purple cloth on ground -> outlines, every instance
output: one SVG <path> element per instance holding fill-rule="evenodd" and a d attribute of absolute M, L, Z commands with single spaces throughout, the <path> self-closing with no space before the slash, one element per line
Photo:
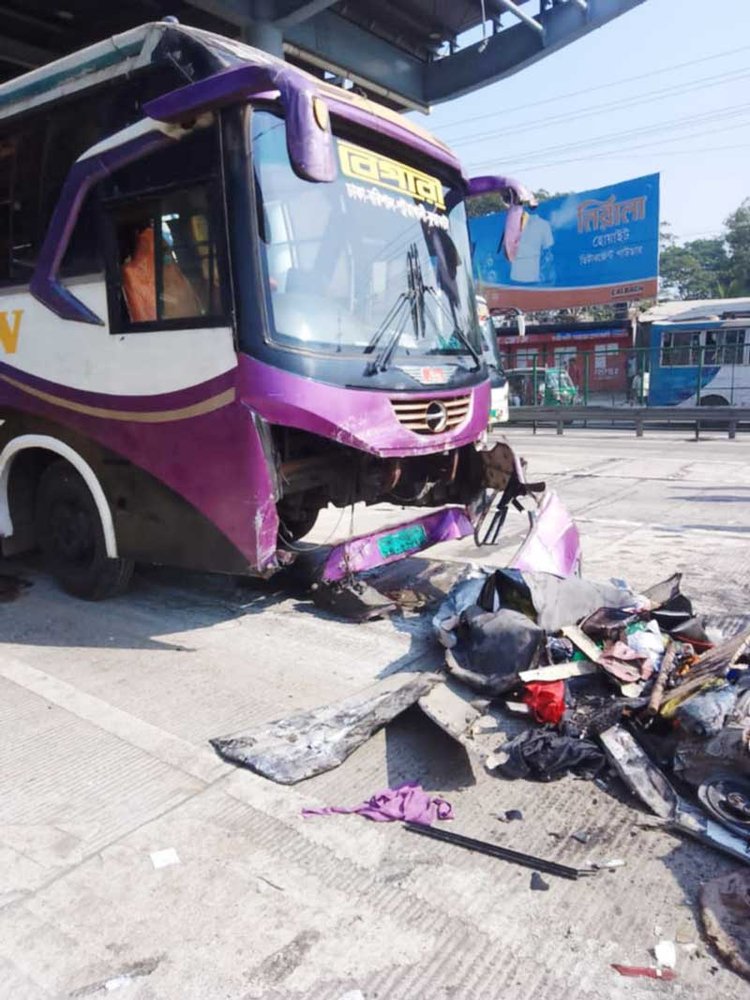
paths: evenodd
<path fill-rule="evenodd" d="M 428 795 L 418 783 L 406 783 L 394 789 L 388 788 L 375 794 L 367 801 L 351 808 L 329 807 L 302 810 L 303 817 L 356 813 L 377 822 L 407 821 L 429 825 L 435 820 L 446 820 L 454 818 L 451 804 L 440 797 Z"/>

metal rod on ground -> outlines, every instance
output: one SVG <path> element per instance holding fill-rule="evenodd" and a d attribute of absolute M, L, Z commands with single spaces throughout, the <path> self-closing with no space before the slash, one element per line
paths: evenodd
<path fill-rule="evenodd" d="M 574 880 L 583 874 L 593 874 L 590 870 L 573 868 L 559 863 L 539 858 L 486 842 L 458 834 L 452 831 L 435 828 L 417 823 L 405 822 L 404 825 L 407 830 L 438 840 L 468 849 L 552 875 Z"/>

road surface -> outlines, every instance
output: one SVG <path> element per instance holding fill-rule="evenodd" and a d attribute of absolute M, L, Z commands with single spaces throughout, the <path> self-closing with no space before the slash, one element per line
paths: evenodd
<path fill-rule="evenodd" d="M 118 994 L 129 1000 L 213 1000 L 217 998 L 277 1000 L 440 1000 L 645 998 L 659 994 L 728 1000 L 746 995 L 747 984 L 725 969 L 701 941 L 694 905 L 700 881 L 733 866 L 709 850 L 649 828 L 646 813 L 588 782 L 569 779 L 547 785 L 504 781 L 473 769 L 462 749 L 413 708 L 376 736 L 338 769 L 293 787 L 280 786 L 219 761 L 207 739 L 339 698 L 396 669 L 438 661 L 424 621 L 413 615 L 362 625 L 340 622 L 315 610 L 305 597 L 235 580 L 154 569 L 140 571 L 128 596 L 95 606 L 63 596 L 32 559 L 6 561 L 3 572 L 26 577 L 34 585 L 15 601 L 0 605 L 3 644 L 0 653 L 0 994 L 13 1000 Z M 508 435 L 529 461 L 530 476 L 552 482 L 576 515 L 584 537 L 584 572 L 593 578 L 622 577 L 641 588 L 681 569 L 686 591 L 714 623 L 732 631 L 749 619 L 750 444 L 718 435 L 696 442 L 679 433 L 649 434 L 643 440 L 615 431 L 531 434 L 517 427 Z M 550 878 L 549 892 L 531 891 L 529 871 L 352 816 L 302 820 L 302 807 L 358 803 L 382 787 L 410 780 L 448 797 L 457 813 L 454 829 L 578 866 L 590 859 L 624 857 L 625 868 L 575 883 Z M 657 940 L 678 937 L 678 980 L 672 984 L 620 979 L 609 963 L 648 965 Z M 520 540 L 523 522 L 517 514 L 499 551 L 478 558 L 503 564 Z M 318 541 L 351 528 L 349 514 L 326 514 L 315 530 Z M 438 558 L 461 562 L 479 557 L 467 541 L 439 547 Z M 390 515 L 378 509 L 355 512 L 354 529 L 361 532 Z M 155 869 L 150 854 L 171 848 L 179 862 Z M 522 810 L 523 821 L 504 824 L 495 815 L 510 808 Z M 570 836 L 583 829 L 591 835 L 585 845 Z"/>

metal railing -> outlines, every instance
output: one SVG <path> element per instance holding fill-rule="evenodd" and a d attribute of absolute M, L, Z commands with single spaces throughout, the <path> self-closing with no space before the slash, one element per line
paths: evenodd
<path fill-rule="evenodd" d="M 566 426 L 579 426 L 588 427 L 633 425 L 637 437 L 643 437 L 644 429 L 680 425 L 693 425 L 695 439 L 699 439 L 702 429 L 726 431 L 730 439 L 734 439 L 738 430 L 750 432 L 750 407 L 708 407 L 704 406 L 682 407 L 618 407 L 574 405 L 565 407 L 557 406 L 520 406 L 511 408 L 509 412 L 509 423 L 531 425 L 535 434 L 539 425 L 555 425 L 558 435 L 562 435 Z"/>

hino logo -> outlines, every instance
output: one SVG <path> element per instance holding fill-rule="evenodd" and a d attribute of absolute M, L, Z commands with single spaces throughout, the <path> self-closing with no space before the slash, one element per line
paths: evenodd
<path fill-rule="evenodd" d="M 431 401 L 427 407 L 425 414 L 425 421 L 429 429 L 434 433 L 439 433 L 445 430 L 448 420 L 448 413 L 444 404 L 438 401 Z"/>

